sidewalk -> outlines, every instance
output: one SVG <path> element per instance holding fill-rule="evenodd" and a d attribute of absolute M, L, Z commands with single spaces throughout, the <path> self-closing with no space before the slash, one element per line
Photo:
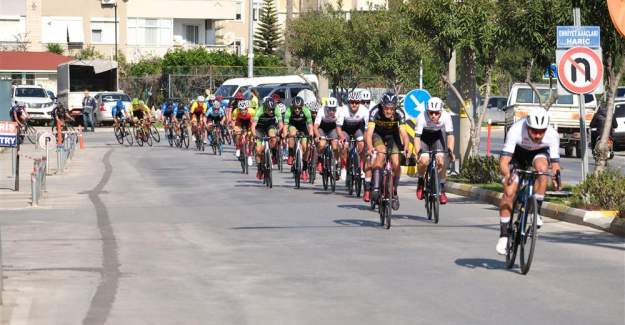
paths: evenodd
<path fill-rule="evenodd" d="M 19 179 L 19 191 L 14 191 L 15 185 L 15 178 L 12 174 L 15 149 L 9 148 L 0 151 L 0 210 L 21 209 L 31 207 L 31 172 L 33 171 L 34 159 L 40 159 L 46 156 L 46 151 L 32 144 L 28 143 L 20 146 Z M 48 191 L 43 193 L 42 197 L 39 202 L 40 207 L 47 207 L 47 201 L 49 197 L 57 198 L 60 194 L 54 190 L 53 184 L 66 175 L 71 173 L 74 166 L 78 164 L 81 156 L 80 149 L 76 149 L 72 160 L 68 161 L 64 173 L 58 173 L 56 148 L 53 144 L 48 151 L 48 166 L 47 187 Z"/>

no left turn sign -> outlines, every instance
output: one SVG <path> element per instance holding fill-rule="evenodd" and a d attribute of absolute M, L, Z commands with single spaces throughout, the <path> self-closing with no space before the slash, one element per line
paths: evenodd
<path fill-rule="evenodd" d="M 603 89 L 603 66 L 600 50 L 595 50 L 585 47 L 576 47 L 557 54 L 558 75 L 559 79 L 562 86 L 571 93 L 578 94 L 582 94 L 593 93 L 597 90 Z"/>

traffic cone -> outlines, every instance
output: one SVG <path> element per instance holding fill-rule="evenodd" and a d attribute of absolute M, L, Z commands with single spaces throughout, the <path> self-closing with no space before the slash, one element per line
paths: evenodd
<path fill-rule="evenodd" d="M 79 133 L 78 138 L 79 136 L 79 146 L 81 150 L 85 148 L 85 144 L 83 134 L 83 128 L 82 126 L 78 129 L 80 130 Z"/>

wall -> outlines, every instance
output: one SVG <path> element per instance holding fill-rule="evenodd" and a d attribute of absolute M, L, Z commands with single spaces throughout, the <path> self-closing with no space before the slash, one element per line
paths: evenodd
<path fill-rule="evenodd" d="M 15 16 L 22 16 L 26 15 L 26 0 L 0 0 L 0 15 Z"/>
<path fill-rule="evenodd" d="M 128 16 L 132 17 L 169 18 L 211 19 L 229 19 L 234 16 L 234 1 L 230 0 L 202 1 L 194 0 L 131 0 L 127 3 L 128 7 Z"/>

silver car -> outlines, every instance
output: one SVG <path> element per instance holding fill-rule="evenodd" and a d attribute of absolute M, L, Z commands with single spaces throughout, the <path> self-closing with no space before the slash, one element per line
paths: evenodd
<path fill-rule="evenodd" d="M 102 93 L 97 93 L 94 97 L 96 101 L 97 105 L 95 113 L 95 117 L 94 123 L 97 125 L 101 125 L 104 123 L 113 123 L 112 110 L 116 105 L 118 100 L 122 100 L 123 103 L 127 110 L 130 111 L 131 103 L 131 98 L 126 94 L 118 92 L 100 92 Z"/>

